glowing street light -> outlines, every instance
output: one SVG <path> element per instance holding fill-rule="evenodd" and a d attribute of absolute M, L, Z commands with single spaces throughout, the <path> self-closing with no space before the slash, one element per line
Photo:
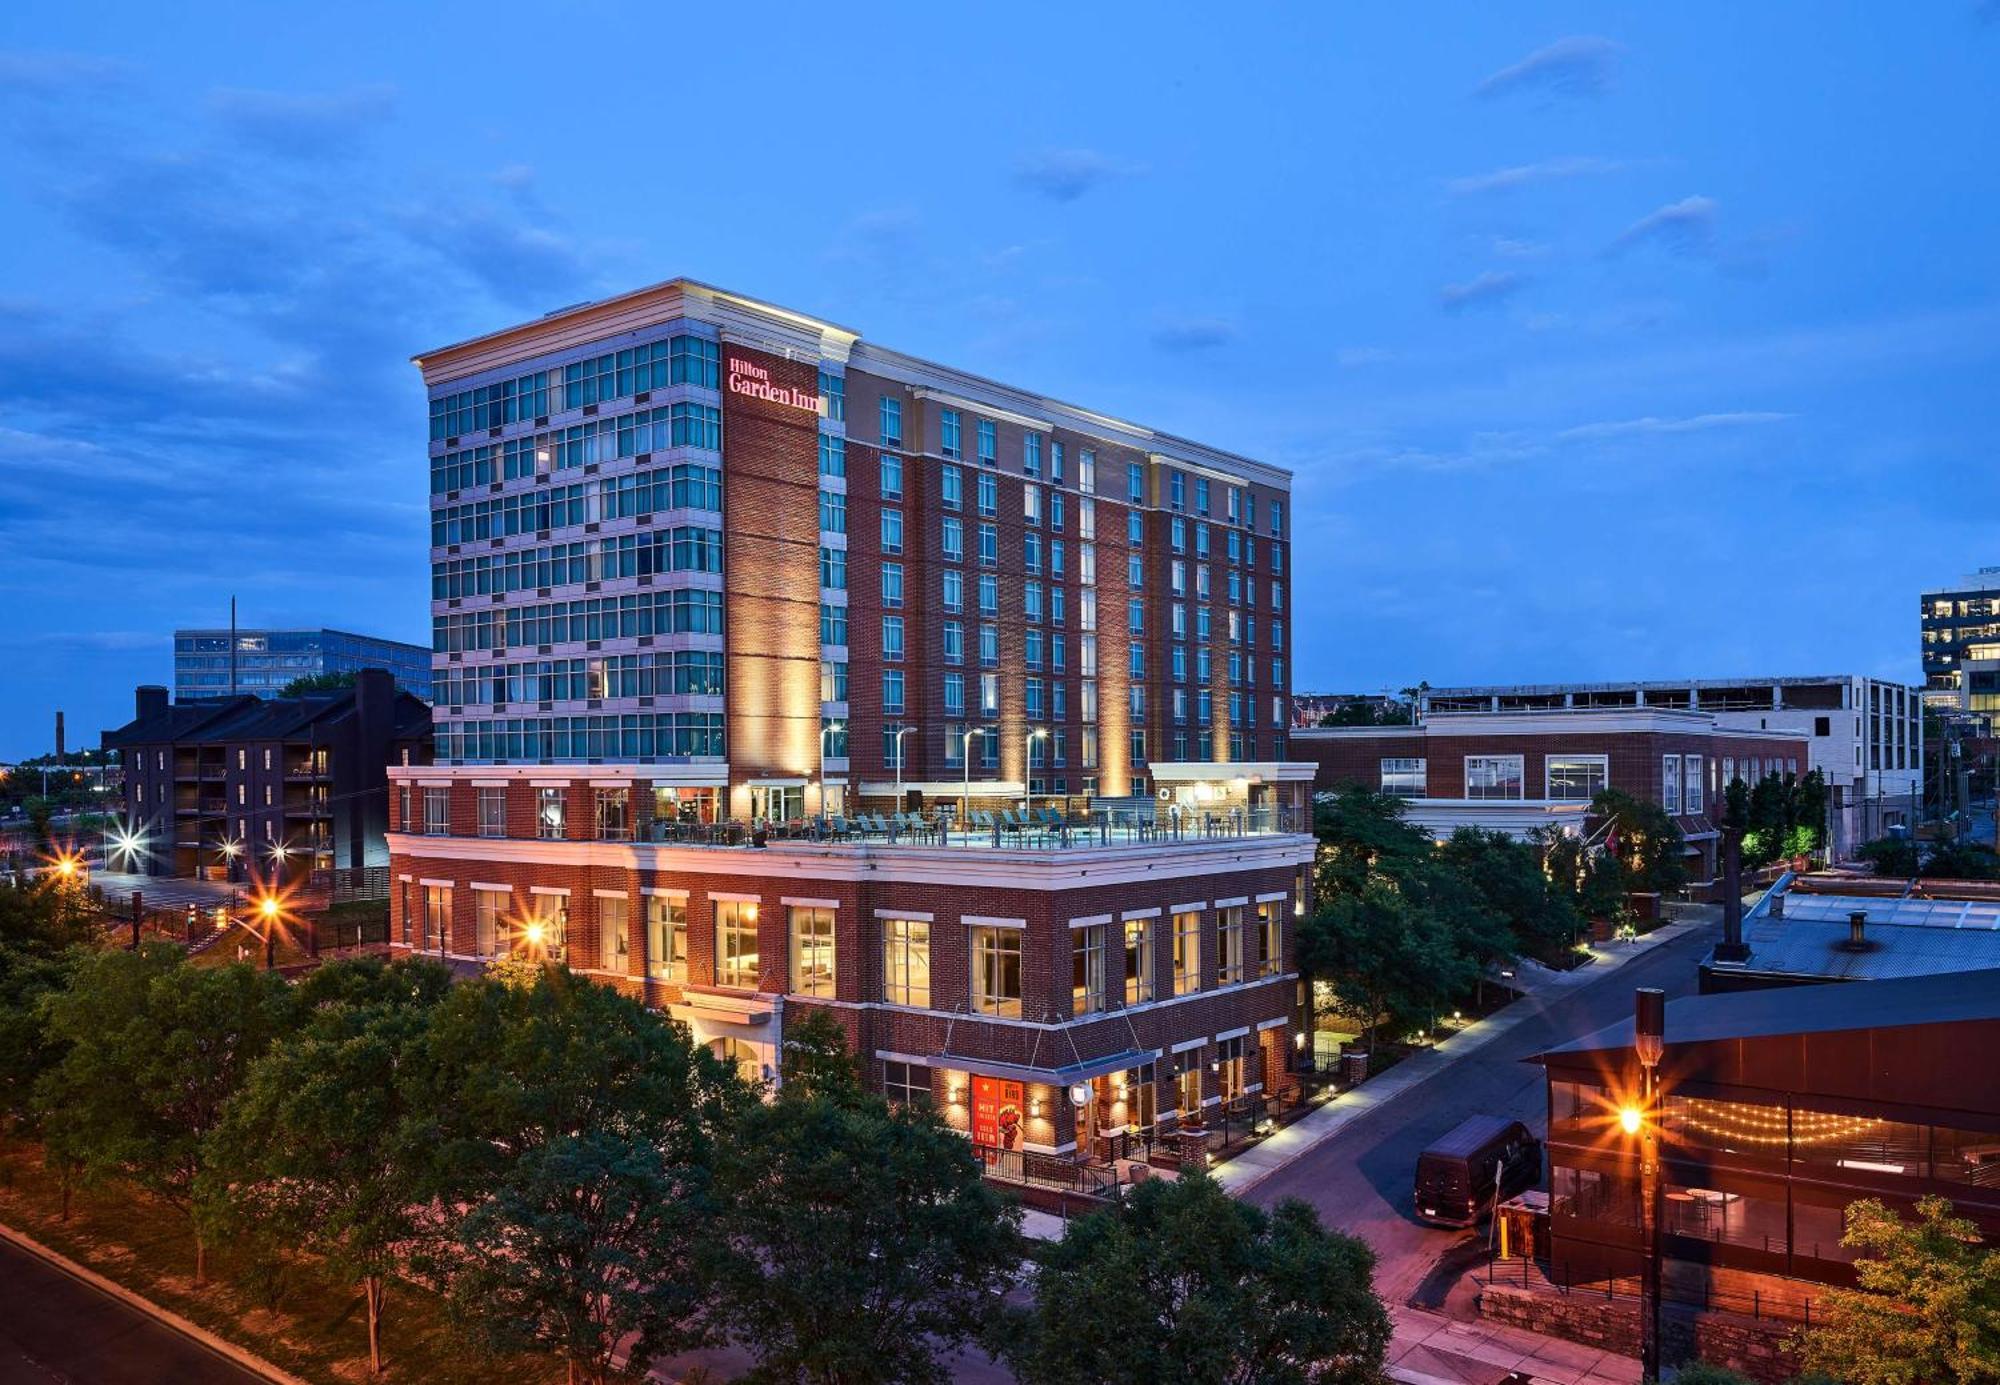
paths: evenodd
<path fill-rule="evenodd" d="M 1643 1121 L 1643 1113 L 1637 1105 L 1626 1105 L 1619 1110 L 1619 1122 L 1624 1132 L 1629 1135 L 1639 1134 Z"/>

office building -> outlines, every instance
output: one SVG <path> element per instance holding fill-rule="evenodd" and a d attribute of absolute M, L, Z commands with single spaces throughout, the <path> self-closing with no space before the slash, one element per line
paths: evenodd
<path fill-rule="evenodd" d="M 1982 734 L 1992 736 L 2000 713 L 2000 566 L 1987 566 L 1945 587 L 1924 591 L 1920 597 L 1921 658 L 1925 679 L 1925 699 L 1937 707 L 1976 716 Z"/>
<path fill-rule="evenodd" d="M 296 679 L 326 674 L 345 674 L 372 667 L 388 670 L 398 687 L 430 701 L 432 652 L 421 646 L 331 629 L 226 629 L 178 629 L 174 636 L 174 701 L 179 702 L 244 694 L 266 698 L 275 696 Z"/>
<path fill-rule="evenodd" d="M 283 699 L 249 696 L 171 703 L 163 686 L 138 687 L 133 722 L 103 735 L 103 747 L 121 753 L 127 850 L 112 852 L 112 868 L 161 875 L 295 881 L 317 875 L 331 883 L 335 872 L 378 872 L 386 890 L 389 766 L 426 763 L 430 753 L 430 709 L 379 669 L 363 669 L 350 689 Z M 340 877 L 348 889 L 360 892 L 359 875 Z"/>
<path fill-rule="evenodd" d="M 1804 768 L 1819 770 L 1828 789 L 1828 844 L 1835 859 L 1849 859 L 1857 846 L 1898 829 L 1912 829 L 1922 816 L 1924 764 L 1920 689 L 1855 674 L 1741 679 L 1712 679 L 1467 687 L 1426 689 L 1419 699 L 1424 712 L 1548 710 L 1566 708 L 1636 708 L 1696 710 L 1713 714 L 1717 728 L 1805 737 L 1809 751 Z"/>
<path fill-rule="evenodd" d="M 1659 804 L 1674 816 L 1685 837 L 1690 885 L 1704 887 L 1716 879 L 1721 794 L 1731 781 L 1801 773 L 1808 747 L 1803 735 L 1725 728 L 1714 713 L 1679 707 L 1574 707 L 1564 708 L 1428 713 L 1419 725 L 1302 729 L 1292 732 L 1293 752 L 1317 764 L 1316 787 L 1328 791 L 1352 784 L 1405 798 L 1405 819 L 1441 840 L 1462 826 L 1526 837 L 1539 828 L 1583 834 L 1594 797 L 1610 788 Z"/>
<path fill-rule="evenodd" d="M 1288 763 L 1289 474 L 1267 465 L 877 346 L 851 330 L 681 279 L 559 313 L 418 357 L 429 390 L 437 766 L 393 774 L 399 791 L 397 942 L 470 959 L 532 940 L 686 1018 L 698 1036 L 760 1074 L 773 1068 L 787 1013 L 836 1011 L 875 1080 L 897 1095 L 935 1100 L 981 1143 L 1069 1153 L 1134 1124 L 1148 1129 L 1286 1087 L 1296 990 L 1290 939 L 1313 849 L 1304 814 L 1312 767 Z"/>

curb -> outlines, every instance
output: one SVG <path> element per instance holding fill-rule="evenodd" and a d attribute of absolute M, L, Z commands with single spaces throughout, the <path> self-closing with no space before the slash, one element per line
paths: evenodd
<path fill-rule="evenodd" d="M 276 1385 L 309 1385 L 301 1378 L 286 1372 L 253 1353 L 222 1338 L 174 1312 L 73 1261 L 17 1229 L 0 1222 L 0 1239 L 38 1258 L 51 1267 L 145 1315 L 214 1354 Z"/>
<path fill-rule="evenodd" d="M 1231 1197 L 1241 1198 L 1339 1133 L 1353 1121 L 1437 1077 L 1455 1061 L 1495 1041 L 1527 1017 L 1526 1009 L 1511 1016 L 1506 1012 L 1525 1002 L 1557 997 L 1596 985 L 1629 961 L 1675 941 L 1698 928 L 1711 926 L 1707 920 L 1680 920 L 1653 930 L 1613 954 L 1596 953 L 1592 965 L 1566 975 L 1588 974 L 1585 979 L 1557 983 L 1535 992 L 1521 994 L 1511 1005 L 1428 1049 L 1443 1061 L 1369 1101 L 1353 1103 L 1344 1117 L 1332 1117 L 1323 1131 L 1280 1162 L 1268 1166 L 1238 1184 L 1224 1186 Z M 1343 1093 L 1343 1097 L 1365 1095 L 1371 1083 L 1365 1082 Z M 1383 1077 L 1394 1078 L 1397 1070 L 1393 1069 Z"/>

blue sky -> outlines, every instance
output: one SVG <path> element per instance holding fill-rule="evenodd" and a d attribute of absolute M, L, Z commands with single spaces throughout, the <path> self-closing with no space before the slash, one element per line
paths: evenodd
<path fill-rule="evenodd" d="M 423 401 L 410 353 L 600 294 L 684 273 L 831 318 L 891 345 L 1277 462 L 1296 470 L 1298 689 L 1370 689 L 1407 683 L 1851 671 L 1916 679 L 1915 592 L 1999 557 L 1993 439 L 2000 421 L 2000 0 L 1918 4 L 1283 6 L 953 6 L 423 5 L 175 5 L 15 1 L 0 21 L 0 399 L 0 760 L 46 749 L 53 709 L 66 708 L 74 741 L 125 718 L 134 682 L 169 679 L 172 627 L 223 620 L 233 591 L 247 623 L 327 624 L 427 639 Z"/>

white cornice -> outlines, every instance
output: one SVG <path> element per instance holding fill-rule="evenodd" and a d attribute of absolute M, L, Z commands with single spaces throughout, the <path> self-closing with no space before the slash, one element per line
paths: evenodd
<path fill-rule="evenodd" d="M 972 889 L 1021 888 L 1050 891 L 1199 877 L 1267 869 L 1290 869 L 1313 862 L 1316 841 L 1310 836 L 1292 834 L 1086 848 L 1034 849 L 779 843 L 765 848 L 692 846 L 654 843 L 425 836 L 391 832 L 387 841 L 392 854 L 421 861 L 452 861 L 481 865 L 498 863 L 655 871 L 687 875 L 762 876 L 775 882 L 805 880 L 930 884 Z"/>

